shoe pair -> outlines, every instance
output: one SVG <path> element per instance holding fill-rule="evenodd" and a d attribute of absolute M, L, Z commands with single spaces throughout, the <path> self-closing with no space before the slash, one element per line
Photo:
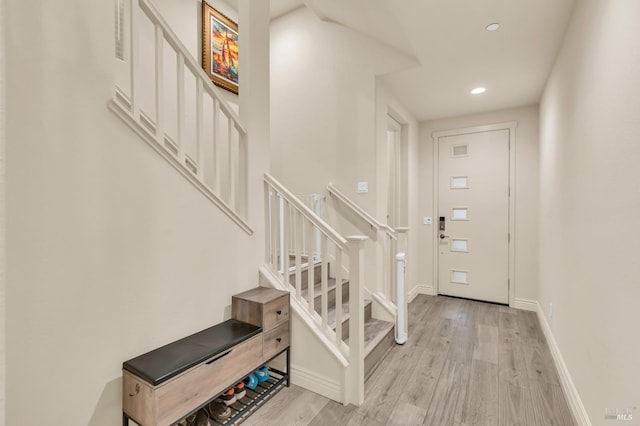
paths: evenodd
<path fill-rule="evenodd" d="M 178 426 L 212 426 L 206 408 L 203 408 L 197 412 L 178 422 Z"/>
<path fill-rule="evenodd" d="M 229 389 L 225 392 L 219 397 L 220 401 L 224 403 L 227 407 L 246 396 L 246 392 L 245 387 L 243 382 L 240 382 L 233 387 Z"/>
<path fill-rule="evenodd" d="M 212 402 L 206 407 L 212 419 L 223 421 L 227 419 L 231 416 L 231 408 L 224 403 L 218 400 Z"/>
<path fill-rule="evenodd" d="M 257 377 L 259 382 L 263 382 L 269 380 L 270 376 L 269 373 L 269 369 L 267 365 L 264 365 L 255 371 L 255 373 Z"/>

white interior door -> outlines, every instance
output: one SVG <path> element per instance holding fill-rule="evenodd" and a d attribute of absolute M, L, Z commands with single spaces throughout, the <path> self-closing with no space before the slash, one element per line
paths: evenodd
<path fill-rule="evenodd" d="M 438 227 L 438 290 L 440 294 L 508 304 L 509 284 L 509 130 L 505 129 L 438 138 L 439 162 Z"/>

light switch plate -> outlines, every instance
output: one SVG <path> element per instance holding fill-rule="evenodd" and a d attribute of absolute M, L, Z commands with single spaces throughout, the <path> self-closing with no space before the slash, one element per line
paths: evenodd
<path fill-rule="evenodd" d="M 432 223 L 432 218 L 430 217 L 424 217 L 423 220 L 423 224 L 426 225 L 431 225 Z"/>
<path fill-rule="evenodd" d="M 360 193 L 368 193 L 368 182 L 358 182 L 357 187 L 357 192 Z"/>

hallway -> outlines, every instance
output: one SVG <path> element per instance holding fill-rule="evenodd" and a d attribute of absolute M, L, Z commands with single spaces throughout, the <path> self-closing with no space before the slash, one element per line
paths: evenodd
<path fill-rule="evenodd" d="M 406 345 L 393 347 L 366 384 L 366 399 L 362 407 L 344 406 L 297 387 L 285 388 L 243 424 L 248 425 L 382 425 L 386 424 L 403 425 L 566 425 L 575 425 L 564 397 L 550 353 L 535 313 L 484 303 L 450 298 L 419 295 L 409 306 L 409 340 Z"/>

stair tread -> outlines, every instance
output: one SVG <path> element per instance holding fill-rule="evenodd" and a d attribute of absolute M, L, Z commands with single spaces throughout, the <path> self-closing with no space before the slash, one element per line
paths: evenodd
<path fill-rule="evenodd" d="M 391 322 L 381 320 L 373 318 L 372 317 L 369 321 L 365 322 L 365 354 L 368 355 L 385 336 L 388 332 L 394 328 L 394 324 Z"/>
<path fill-rule="evenodd" d="M 369 354 L 384 338 L 390 330 L 394 329 L 394 323 L 373 318 L 372 318 L 364 322 L 364 328 L 365 340 L 364 342 L 365 356 Z M 348 344 L 348 338 L 344 341 Z"/>
<path fill-rule="evenodd" d="M 336 327 L 335 312 L 336 311 L 335 306 L 328 309 L 328 325 L 331 329 L 335 330 Z M 342 307 L 342 315 L 343 313 L 342 322 L 344 323 L 349 320 L 349 301 L 343 302 Z M 372 304 L 372 300 L 367 300 L 365 299 L 364 303 L 365 309 Z"/>
<path fill-rule="evenodd" d="M 336 279 L 334 278 L 328 278 L 327 285 L 327 291 L 329 291 L 333 290 L 336 286 Z M 322 287 L 322 283 L 316 283 L 314 286 L 314 297 L 317 297 L 316 298 L 320 295 Z M 303 288 L 301 294 L 305 299 L 308 299 L 308 292 L 309 294 L 308 287 L 307 288 Z M 342 281 L 343 285 L 349 282 L 347 281 L 349 280 L 344 279 Z"/>

